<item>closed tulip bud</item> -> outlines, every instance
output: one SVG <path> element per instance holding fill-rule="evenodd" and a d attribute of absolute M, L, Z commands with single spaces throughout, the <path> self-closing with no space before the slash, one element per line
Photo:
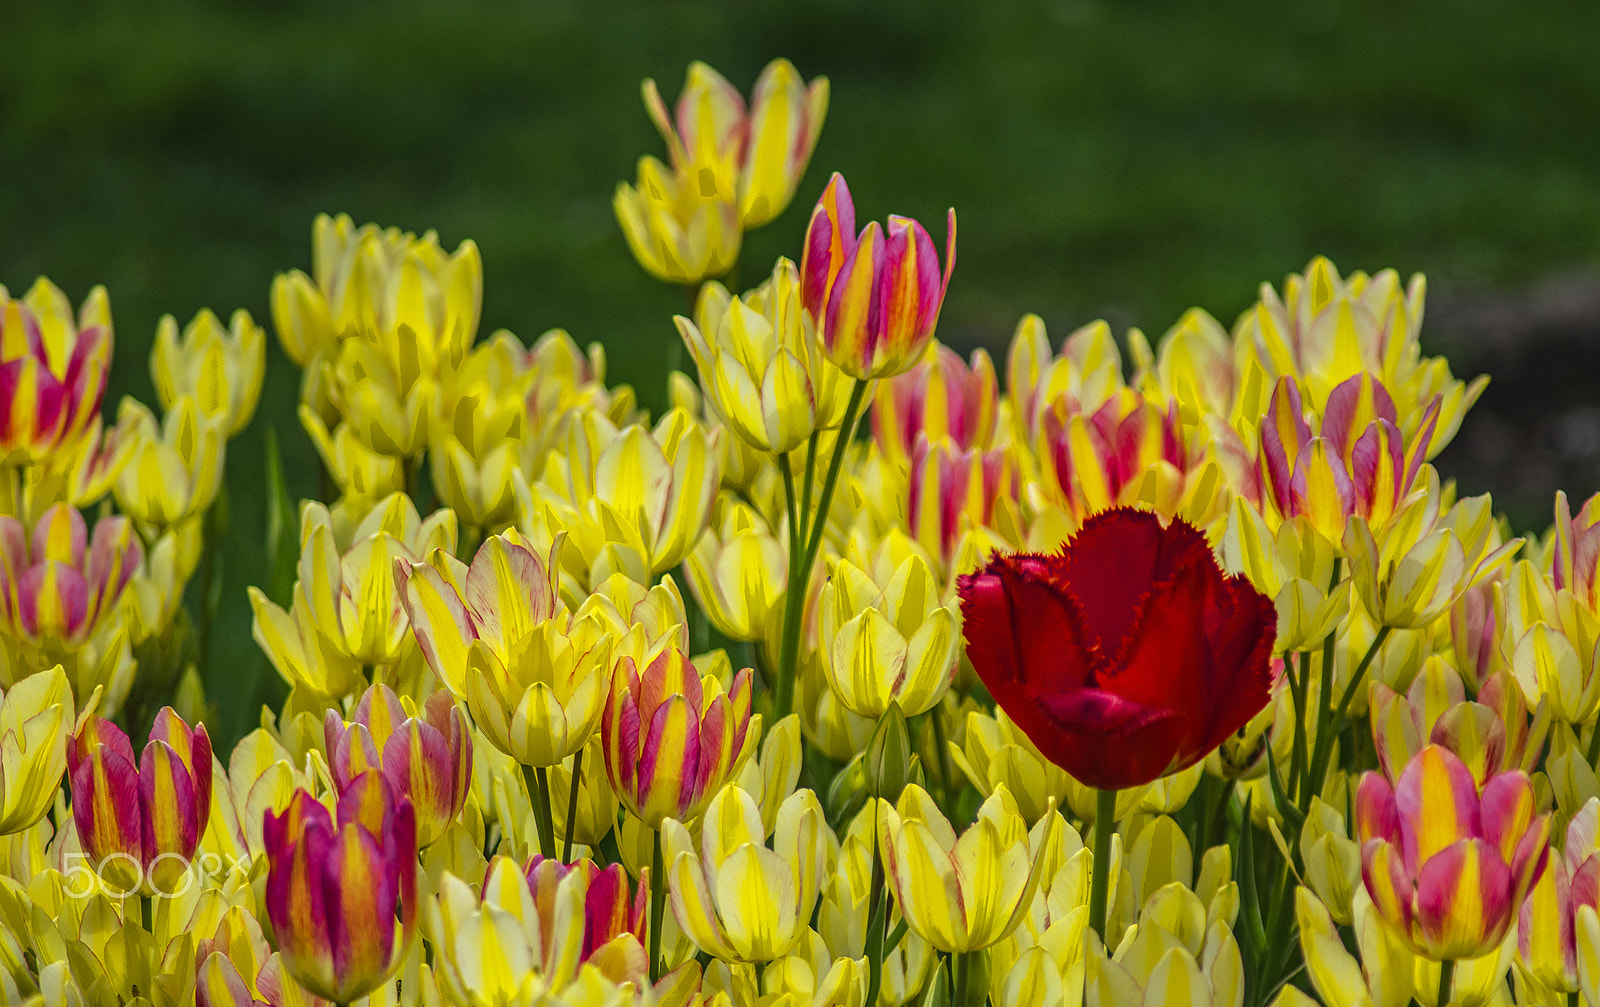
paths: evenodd
<path fill-rule="evenodd" d="M 222 420 L 229 436 L 237 435 L 250 422 L 259 399 L 265 370 L 265 335 L 246 310 L 235 311 L 226 330 L 210 309 L 204 309 L 183 329 L 181 342 L 177 322 L 171 315 L 162 316 L 151 356 L 151 373 L 163 409 L 171 409 L 182 396 L 193 396 L 205 416 Z"/>
<path fill-rule="evenodd" d="M 325 734 L 328 762 L 336 786 L 341 792 L 360 774 L 370 769 L 380 769 L 396 797 L 409 798 L 414 810 L 418 847 L 430 845 L 456 818 L 465 803 L 471 779 L 472 749 L 465 719 L 448 692 L 435 692 L 419 709 L 409 697 L 402 699 L 381 682 L 366 689 L 347 723 L 335 709 L 325 713 Z"/>
<path fill-rule="evenodd" d="M 572 618 L 559 603 L 554 562 L 544 563 L 515 534 L 489 537 L 479 548 L 470 567 L 436 549 L 425 563 L 395 562 L 394 576 L 422 652 L 432 670 L 469 711 L 491 742 L 526 766 L 549 767 L 581 749 L 598 727 L 605 704 L 611 634 L 599 617 Z"/>
<path fill-rule="evenodd" d="M 28 830 L 50 810 L 67 766 L 67 743 L 73 721 L 74 701 L 66 675 L 59 666 L 27 677 L 7 690 L 0 690 L 0 769 L 0 837 Z"/>
<path fill-rule="evenodd" d="M 140 522 L 163 529 L 210 508 L 221 487 L 227 432 L 224 420 L 207 416 L 193 396 L 182 396 L 158 423 L 150 409 L 130 398 L 123 399 L 121 414 L 141 431 L 142 442 L 115 483 L 114 492 L 119 508 Z"/>
<path fill-rule="evenodd" d="M 1518 771 L 1497 774 L 1480 788 L 1463 762 L 1442 746 L 1428 745 L 1410 760 L 1394 788 L 1378 773 L 1364 775 L 1356 799 L 1356 820 L 1362 847 L 1364 884 L 1382 918 L 1415 953 L 1435 961 L 1478 957 L 1500 945 L 1529 889 L 1545 869 L 1550 815 L 1537 813 L 1530 778 Z"/>
<path fill-rule="evenodd" d="M 678 820 L 668 820 L 663 826 L 674 917 L 685 933 L 704 951 L 727 961 L 767 962 L 787 955 L 804 933 L 814 909 L 834 838 L 814 794 L 808 791 L 795 792 L 780 807 L 771 849 L 765 843 L 766 832 L 756 801 L 735 785 L 722 789 L 707 807 L 697 844 Z"/>
<path fill-rule="evenodd" d="M 1354 894 L 1361 886 L 1361 845 L 1349 837 L 1344 817 L 1318 796 L 1314 796 L 1300 835 L 1299 846 L 1305 868 L 1305 880 L 1326 906 L 1328 911 L 1341 926 L 1351 926 Z"/>
<path fill-rule="evenodd" d="M 1139 922 L 1127 932 L 1109 959 L 1100 941 L 1091 941 L 1087 955 L 1084 982 L 1085 1007 L 1108 1007 L 1128 1003 L 1180 1003 L 1223 1006 L 1241 1002 L 1243 996 L 1244 974 L 1241 954 L 1227 922 L 1207 920 L 1197 897 L 1177 886 L 1178 898 L 1152 899 L 1141 912 Z"/>
<path fill-rule="evenodd" d="M 1333 917 L 1311 889 L 1301 885 L 1295 893 L 1299 943 L 1312 986 L 1327 1004 L 1354 1004 L 1397 1005 L 1409 1003 L 1414 992 L 1419 992 L 1414 983 L 1414 961 L 1406 945 L 1383 923 L 1364 890 L 1358 890 L 1353 901 L 1352 917 L 1356 955 L 1348 951 Z"/>
<path fill-rule="evenodd" d="M 753 88 L 748 112 L 742 96 L 716 71 L 698 60 L 691 64 L 672 117 L 653 80 L 646 79 L 642 89 L 647 110 L 666 142 L 674 165 L 715 161 L 728 164 L 736 174 L 739 217 L 743 229 L 754 229 L 777 217 L 787 207 L 810 158 L 825 118 L 829 95 L 829 79 L 820 76 L 806 86 L 790 61 L 778 58 L 767 65 Z"/>
<path fill-rule="evenodd" d="M 42 276 L 22 299 L 15 300 L 0 286 L 0 457 L 13 464 L 30 465 L 48 460 L 64 445 L 78 441 L 98 417 L 112 358 L 112 330 L 105 290 L 96 286 L 75 318 L 63 293 Z"/>
<path fill-rule="evenodd" d="M 892 801 L 898 800 L 900 794 L 915 778 L 919 760 L 913 752 L 905 717 L 896 701 L 891 700 L 887 709 L 881 717 L 864 754 L 867 790 L 871 797 Z"/>
<path fill-rule="evenodd" d="M 1006 938 L 1017 925 L 1030 904 L 1038 882 L 1038 867 L 1054 821 L 1048 816 L 1030 833 L 1003 785 L 982 804 L 972 825 L 959 838 L 930 796 L 915 785 L 906 788 L 896 805 L 878 801 L 880 845 L 890 886 L 909 927 L 938 949 L 947 953 L 980 950 Z"/>
<path fill-rule="evenodd" d="M 811 216 L 801 268 L 803 305 L 815 321 L 828 358 L 856 379 L 890 376 L 904 372 L 919 362 L 932 338 L 955 261 L 956 221 L 954 209 L 949 210 L 944 268 L 941 275 L 934 242 L 920 223 L 906 217 L 890 215 L 886 231 L 874 221 L 856 235 L 854 203 L 842 176 L 835 173 Z"/>
<path fill-rule="evenodd" d="M 720 632 L 734 640 L 762 641 L 785 590 L 788 560 L 787 550 L 757 510 L 725 493 L 719 499 L 718 516 L 685 559 L 688 586 L 709 622 Z"/>
<path fill-rule="evenodd" d="M 283 814 L 267 814 L 263 830 L 268 866 L 264 905 L 277 939 L 285 972 L 312 994 L 344 1005 L 378 988 L 404 960 L 415 929 L 417 868 L 414 813 L 409 800 L 394 795 L 380 773 L 371 770 L 356 777 L 340 796 L 334 815 L 306 791 L 298 791 Z"/>
<path fill-rule="evenodd" d="M 638 164 L 636 185 L 619 182 L 613 198 L 613 209 L 634 257 L 647 272 L 665 282 L 690 285 L 727 273 L 739 255 L 742 237 L 736 180 L 728 166 L 715 160 L 688 162 L 673 168 L 652 157 L 643 157 Z"/>
<path fill-rule="evenodd" d="M 188 866 L 206 830 L 212 807 L 212 751 L 204 725 L 188 726 L 168 707 L 157 713 L 146 748 L 136 764 L 129 737 L 106 719 L 91 715 L 68 745 L 67 758 L 72 794 L 72 811 L 79 841 L 101 879 L 125 892 L 138 891 L 146 895 L 172 892 Z"/>
<path fill-rule="evenodd" d="M 944 602 L 939 582 L 927 561 L 912 553 L 881 582 L 846 559 L 839 560 L 818 601 L 821 664 L 832 688 L 847 708 L 861 716 L 877 720 L 896 702 L 906 716 L 916 716 L 935 706 L 948 687 L 961 649 L 959 609 L 954 601 Z"/>
<path fill-rule="evenodd" d="M 779 809 L 798 786 L 802 767 L 802 742 L 798 715 L 791 715 L 778 721 L 765 731 L 758 753 L 746 762 L 736 781 L 739 787 L 756 800 L 766 829 L 766 835 L 770 836 L 775 828 Z"/>
<path fill-rule="evenodd" d="M 606 771 L 622 804 L 649 827 L 659 829 L 666 818 L 691 823 L 711 799 L 755 751 L 760 733 L 760 717 L 751 713 L 751 670 L 740 670 L 726 692 L 716 678 L 704 676 L 677 647 L 668 646 L 640 670 L 633 657 L 624 657 L 615 667 L 601 725 Z"/>

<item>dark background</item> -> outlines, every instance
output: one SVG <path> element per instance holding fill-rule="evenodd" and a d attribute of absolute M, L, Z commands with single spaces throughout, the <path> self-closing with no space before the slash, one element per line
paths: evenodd
<path fill-rule="evenodd" d="M 1518 528 L 1543 529 L 1557 485 L 1580 498 L 1600 488 L 1600 142 L 1600 6 L 1530 2 L 1377 3 L 1342 0 L 1179 2 L 616 3 L 410 2 L 12 3 L 0 15 L 0 279 L 18 296 L 42 273 L 79 301 L 95 282 L 109 287 L 119 349 L 107 414 L 125 392 L 153 401 L 145 356 L 159 315 L 246 308 L 264 325 L 273 273 L 310 266 L 310 220 L 321 210 L 479 242 L 486 267 L 482 334 L 506 326 L 528 341 L 553 325 L 608 347 L 612 382 L 632 382 L 657 407 L 681 292 L 650 280 L 630 258 L 610 210 L 611 193 L 643 154 L 664 154 L 638 97 L 641 78 L 654 75 L 671 101 L 691 59 L 705 59 L 746 90 L 769 58 L 787 55 L 806 77 L 829 75 L 834 99 L 811 167 L 790 210 L 746 241 L 741 280 L 753 284 L 779 253 L 797 257 L 804 221 L 830 170 L 847 174 L 862 220 L 900 211 L 936 224 L 951 204 L 960 212 L 960 257 L 939 333 L 949 343 L 1001 350 L 1023 311 L 1041 313 L 1056 340 L 1096 316 L 1158 336 L 1191 304 L 1229 324 L 1270 283 L 1326 253 L 1344 270 L 1391 267 L 1429 275 L 1428 349 L 1449 354 L 1458 377 L 1490 371 L 1495 381 L 1439 467 L 1468 493 L 1490 490 Z M 229 677 L 256 663 L 243 585 L 263 582 L 263 431 L 277 427 L 296 496 L 316 492 L 316 461 L 293 415 L 298 379 L 273 340 L 261 411 L 227 456 L 234 523 L 211 689 L 235 724 L 254 720 L 254 693 Z"/>

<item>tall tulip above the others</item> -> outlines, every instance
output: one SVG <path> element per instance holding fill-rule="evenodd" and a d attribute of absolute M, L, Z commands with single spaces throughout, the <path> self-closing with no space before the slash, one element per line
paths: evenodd
<path fill-rule="evenodd" d="M 1164 526 L 1157 514 L 1119 507 L 1093 516 L 1057 554 L 996 555 L 984 569 L 958 579 L 969 658 L 1000 706 L 1049 759 L 1100 791 L 1091 926 L 1103 929 L 1105 882 L 1116 790 L 1141 785 L 1194 765 L 1262 710 L 1272 695 L 1270 661 L 1277 618 L 1273 603 L 1241 576 L 1224 576 L 1203 534 L 1179 518 Z"/>
<path fill-rule="evenodd" d="M 953 208 L 949 211 L 944 268 L 941 276 L 937 252 L 925 227 L 911 218 L 891 214 L 884 229 L 874 221 L 856 235 L 854 203 L 843 177 L 836 172 L 811 216 L 801 266 L 803 306 L 814 317 L 828 357 L 847 373 L 859 379 L 892 376 L 908 370 L 919 361 L 931 341 L 955 261 L 956 217 Z"/>

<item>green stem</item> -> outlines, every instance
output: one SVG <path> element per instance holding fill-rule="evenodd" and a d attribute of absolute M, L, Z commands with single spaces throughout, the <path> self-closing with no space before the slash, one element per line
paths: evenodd
<path fill-rule="evenodd" d="M 816 459 L 819 452 L 820 435 L 818 431 L 813 431 L 809 438 L 806 460 L 802 478 L 799 513 L 803 521 L 799 533 L 803 542 L 810 525 L 810 516 L 815 490 Z"/>
<path fill-rule="evenodd" d="M 146 895 L 139 896 L 141 907 L 141 917 L 144 930 L 154 936 L 154 900 L 152 896 Z"/>
<path fill-rule="evenodd" d="M 1306 774 L 1306 742 L 1308 735 L 1305 725 L 1307 705 L 1307 694 L 1309 690 L 1310 658 L 1309 652 L 1301 652 L 1299 677 L 1292 672 L 1292 655 L 1286 659 L 1286 673 L 1295 707 L 1295 728 L 1289 777 L 1286 783 L 1289 794 L 1297 794 L 1304 785 L 1303 780 Z"/>
<path fill-rule="evenodd" d="M 870 1005 L 877 1003 L 881 986 L 884 951 L 884 934 L 888 913 L 884 871 L 877 842 L 876 829 L 874 827 L 872 879 L 869 907 L 869 925 L 864 949 L 869 963 L 869 979 L 868 994 L 864 1003 Z"/>
<path fill-rule="evenodd" d="M 1567 1007 L 1580 1007 L 1581 999 L 1581 990 L 1573 990 L 1567 996 Z"/>
<path fill-rule="evenodd" d="M 936 705 L 928 711 L 936 750 L 934 764 L 939 777 L 938 783 L 944 803 L 947 807 L 953 803 L 952 787 L 953 771 L 950 761 L 940 706 Z"/>
<path fill-rule="evenodd" d="M 1105 942 L 1112 836 L 1115 828 L 1116 790 L 1101 789 L 1097 791 L 1096 817 L 1094 827 L 1094 842 L 1089 910 L 1089 927 Z"/>
<path fill-rule="evenodd" d="M 554 859 L 557 851 L 555 840 L 547 771 L 544 767 L 536 767 L 523 766 L 524 778 L 535 815 L 535 819 L 540 838 L 540 853 L 547 858 Z"/>
<path fill-rule="evenodd" d="M 1440 962 L 1441 972 L 1436 1003 L 1436 1007 L 1447 1007 L 1452 993 L 1453 974 L 1455 965 L 1454 960 L 1447 959 Z"/>
<path fill-rule="evenodd" d="M 957 952 L 952 954 L 953 984 L 952 998 L 951 1003 L 957 1007 L 966 1007 L 969 1001 L 969 988 L 971 971 L 970 964 L 971 955 L 978 952 Z"/>
<path fill-rule="evenodd" d="M 1321 725 L 1316 741 L 1309 785 L 1302 794 L 1301 807 L 1302 812 L 1308 809 L 1311 796 L 1325 778 L 1337 735 L 1344 729 L 1348 707 L 1382 645 L 1391 631 L 1391 627 L 1382 626 L 1355 670 L 1345 688 L 1336 707 Z M 1331 661 L 1324 666 L 1322 688 L 1318 691 L 1326 693 L 1326 682 L 1332 679 Z"/>
<path fill-rule="evenodd" d="M 564 832 L 562 863 L 572 863 L 572 835 L 577 812 L 578 801 L 581 784 L 584 753 L 580 748 L 574 756 Z"/>
<path fill-rule="evenodd" d="M 649 968 L 652 985 L 659 980 L 663 971 L 663 964 L 660 954 L 665 903 L 665 875 L 662 833 L 656 829 L 654 836 L 651 875 L 651 883 Z"/>
<path fill-rule="evenodd" d="M 807 572 L 815 561 L 827 523 L 826 518 L 847 450 L 854 437 L 855 428 L 859 419 L 858 413 L 869 383 L 867 379 L 858 378 L 854 383 L 818 500 L 815 518 L 809 525 L 809 541 L 806 546 Z"/>
<path fill-rule="evenodd" d="M 1225 825 L 1227 818 L 1227 809 L 1235 789 L 1236 781 L 1232 779 L 1221 780 L 1215 802 L 1207 812 L 1207 826 L 1203 831 L 1201 837 L 1201 848 L 1196 852 L 1202 854 L 1216 844 L 1216 835 L 1219 825 Z"/>
<path fill-rule="evenodd" d="M 1592 768 L 1600 759 L 1600 720 L 1597 720 L 1586 751 L 1586 761 Z"/>

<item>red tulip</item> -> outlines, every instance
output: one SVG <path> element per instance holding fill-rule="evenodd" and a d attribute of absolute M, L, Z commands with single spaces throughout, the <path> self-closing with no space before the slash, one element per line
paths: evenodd
<path fill-rule="evenodd" d="M 983 570 L 958 580 L 970 661 L 999 704 L 1046 756 L 1087 785 L 1106 791 L 1139 786 L 1197 763 L 1266 706 L 1272 682 L 1269 665 L 1276 624 L 1273 602 L 1240 576 L 1224 576 L 1203 534 L 1179 518 L 1164 527 L 1155 513 L 1119 507 L 1091 517 L 1057 554 L 996 555 Z"/>

